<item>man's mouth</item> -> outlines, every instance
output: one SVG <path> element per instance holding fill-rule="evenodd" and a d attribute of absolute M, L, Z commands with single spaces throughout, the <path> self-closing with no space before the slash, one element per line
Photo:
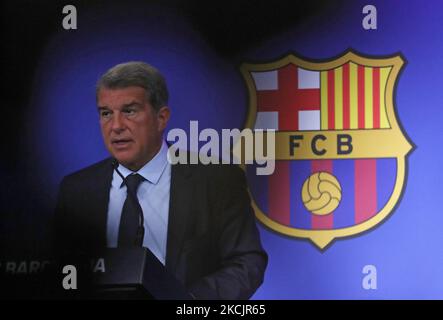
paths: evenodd
<path fill-rule="evenodd" d="M 133 141 L 130 139 L 114 139 L 112 140 L 111 141 L 112 145 L 116 146 L 117 147 L 125 147 L 130 143 Z"/>

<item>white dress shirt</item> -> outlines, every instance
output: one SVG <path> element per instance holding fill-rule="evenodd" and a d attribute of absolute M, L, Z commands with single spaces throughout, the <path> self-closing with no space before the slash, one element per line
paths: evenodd
<path fill-rule="evenodd" d="M 165 265 L 167 238 L 169 207 L 171 172 L 171 164 L 167 161 L 168 148 L 164 140 L 161 148 L 154 158 L 136 172 L 144 177 L 145 181 L 140 184 L 137 191 L 137 196 L 144 215 L 144 219 L 145 235 L 143 241 L 143 246 L 149 248 L 158 259 Z M 114 169 L 112 182 L 110 190 L 107 220 L 107 247 L 117 247 L 118 241 L 118 235 L 121 215 L 125 199 L 127 194 L 126 187 L 118 174 Z M 125 178 L 134 172 L 121 165 L 118 168 Z"/>

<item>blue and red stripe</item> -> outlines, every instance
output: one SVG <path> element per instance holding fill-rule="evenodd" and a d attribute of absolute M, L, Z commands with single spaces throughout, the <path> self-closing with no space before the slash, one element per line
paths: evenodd
<path fill-rule="evenodd" d="M 302 201 L 301 192 L 304 181 L 311 175 L 311 161 L 305 161 L 302 160 L 298 161 L 292 161 L 291 164 L 291 219 L 291 226 L 301 229 L 311 229 L 312 225 L 311 213 L 307 211 Z"/>
<path fill-rule="evenodd" d="M 342 192 L 341 200 L 338 207 L 335 211 L 334 218 L 334 228 L 342 228 L 354 225 L 354 204 L 355 200 L 354 189 L 354 160 L 350 159 L 348 160 L 344 160 L 334 161 L 334 170 L 333 174 L 337 177 L 341 186 Z"/>
<path fill-rule="evenodd" d="M 276 170 L 272 176 L 255 176 L 256 166 L 249 166 L 247 171 L 249 182 L 249 187 L 256 203 L 263 212 L 275 221 L 293 228 L 304 229 L 338 229 L 352 226 L 365 221 L 375 215 L 385 206 L 391 195 L 394 188 L 397 168 L 396 158 L 388 159 L 324 160 L 314 160 L 276 161 Z M 316 216 L 312 214 L 304 207 L 301 197 L 302 184 L 313 172 L 326 171 L 336 176 L 340 183 L 342 190 L 342 197 L 339 205 L 330 215 L 322 216 Z"/>

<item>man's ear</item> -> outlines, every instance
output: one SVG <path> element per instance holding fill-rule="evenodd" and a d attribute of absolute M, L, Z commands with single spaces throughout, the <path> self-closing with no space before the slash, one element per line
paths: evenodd
<path fill-rule="evenodd" d="M 170 117 L 170 110 L 168 106 L 162 106 L 157 113 L 157 118 L 159 125 L 159 130 L 162 131 L 166 128 L 168 122 Z"/>

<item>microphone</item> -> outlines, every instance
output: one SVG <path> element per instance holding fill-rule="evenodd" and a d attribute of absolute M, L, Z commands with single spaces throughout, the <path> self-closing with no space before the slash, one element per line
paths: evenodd
<path fill-rule="evenodd" d="M 136 240 L 135 246 L 136 245 L 141 247 L 143 245 L 143 241 L 145 232 L 144 223 L 144 218 L 143 211 L 138 201 L 137 196 L 128 186 L 126 178 L 124 177 L 118 169 L 119 164 L 117 160 L 114 158 L 112 158 L 112 166 L 113 168 L 122 179 L 127 188 L 127 191 L 130 199 L 133 203 L 139 210 L 139 225 L 137 229 Z"/>

